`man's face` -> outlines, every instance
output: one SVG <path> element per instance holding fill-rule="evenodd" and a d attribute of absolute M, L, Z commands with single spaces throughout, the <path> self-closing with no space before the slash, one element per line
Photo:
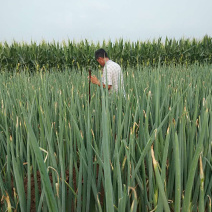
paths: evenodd
<path fill-rule="evenodd" d="M 105 64 L 105 58 L 99 57 L 97 60 L 98 63 L 103 67 Z"/>

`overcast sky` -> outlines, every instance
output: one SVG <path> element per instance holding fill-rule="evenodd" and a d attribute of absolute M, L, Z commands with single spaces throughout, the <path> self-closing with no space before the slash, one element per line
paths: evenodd
<path fill-rule="evenodd" d="M 10 43 L 14 40 L 20 42 L 28 42 L 32 41 L 39 42 L 43 40 L 50 42 L 54 40 L 59 42 L 70 39 L 78 41 L 86 39 L 95 42 L 101 42 L 105 39 L 106 41 L 110 39 L 114 41 L 121 38 L 125 40 L 135 41 L 139 40 L 144 41 L 156 39 L 160 37 L 164 40 L 166 36 L 169 38 L 195 38 L 200 39 L 206 34 L 212 37 L 212 0 L 120 0 L 37 0 L 0 0 L 0 42 L 6 41 Z"/>

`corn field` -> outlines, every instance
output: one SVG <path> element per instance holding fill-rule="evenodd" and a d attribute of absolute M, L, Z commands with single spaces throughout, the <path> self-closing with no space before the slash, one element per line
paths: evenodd
<path fill-rule="evenodd" d="M 42 68 L 49 70 L 50 68 L 81 70 L 85 67 L 89 66 L 93 69 L 97 69 L 97 64 L 94 58 L 94 52 L 101 47 L 105 48 L 109 55 L 113 60 L 121 65 L 123 69 L 133 67 L 137 68 L 141 66 L 156 66 L 159 64 L 165 65 L 176 64 L 190 65 L 191 64 L 212 64 L 212 38 L 207 35 L 200 40 L 194 39 L 187 39 L 183 38 L 179 40 L 166 38 L 164 43 L 161 38 L 156 40 L 141 42 L 143 41 L 132 42 L 121 39 L 113 43 L 112 41 L 104 41 L 101 43 L 95 43 L 84 40 L 78 43 L 70 40 L 61 43 L 55 42 L 50 43 L 43 41 L 41 43 L 31 42 L 30 44 L 26 43 L 20 43 L 14 42 L 10 44 L 6 42 L 0 44 L 0 70 L 27 69 L 31 71 L 38 70 Z"/>
<path fill-rule="evenodd" d="M 91 85 L 91 99 L 89 104 L 89 92 L 88 69 L 83 68 L 80 75 L 77 69 L 56 69 L 47 71 L 40 67 L 36 72 L 29 72 L 27 67 L 23 70 L 15 68 L 11 71 L 3 70 L 0 74 L 0 193 L 1 211 L 104 211 L 110 212 L 115 211 L 140 211 L 144 212 L 153 211 L 184 211 L 211 211 L 212 183 L 212 100 L 211 92 L 212 76 L 212 65 L 208 64 L 178 65 L 159 65 L 155 67 L 145 66 L 127 68 L 124 72 L 124 81 L 126 97 L 121 94 L 117 96 L 109 94 L 101 87 Z M 100 78 L 101 72 L 97 69 L 91 72 Z M 29 47 L 23 45 L 20 50 Z M 55 55 L 58 60 L 62 57 Z"/>

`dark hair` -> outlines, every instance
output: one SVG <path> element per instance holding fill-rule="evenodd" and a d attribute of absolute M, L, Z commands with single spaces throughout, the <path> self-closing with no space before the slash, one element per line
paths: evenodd
<path fill-rule="evenodd" d="M 97 60 L 99 57 L 104 58 L 108 58 L 107 52 L 103 49 L 101 48 L 102 49 L 98 49 L 95 53 L 95 59 Z"/>

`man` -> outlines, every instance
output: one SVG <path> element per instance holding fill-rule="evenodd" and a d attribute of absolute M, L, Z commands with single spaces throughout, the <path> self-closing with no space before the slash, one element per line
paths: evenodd
<path fill-rule="evenodd" d="M 99 64 L 103 67 L 102 80 L 103 88 L 106 88 L 106 84 L 108 87 L 109 93 L 117 92 L 121 89 L 124 93 L 123 74 L 121 68 L 118 64 L 109 59 L 109 58 L 106 51 L 104 49 L 100 49 L 95 52 L 95 58 Z M 92 83 L 97 85 L 100 86 L 100 82 L 96 76 L 94 74 L 90 79 Z"/>

